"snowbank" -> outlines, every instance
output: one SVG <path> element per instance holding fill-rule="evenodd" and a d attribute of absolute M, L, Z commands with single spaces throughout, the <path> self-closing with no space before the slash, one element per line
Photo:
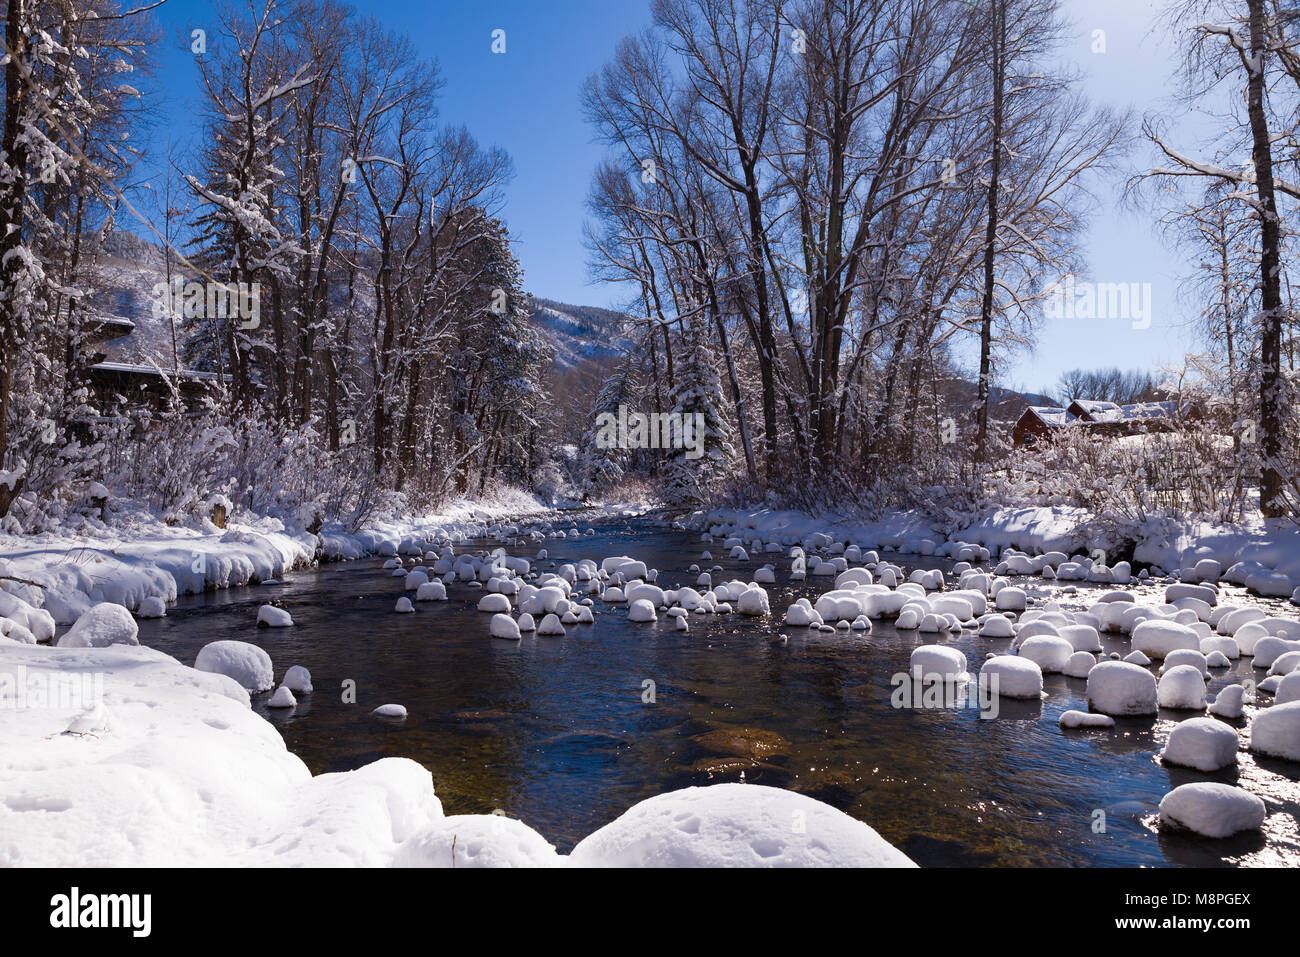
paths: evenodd
<path fill-rule="evenodd" d="M 434 514 L 406 519 L 377 520 L 354 534 L 328 526 L 317 535 L 287 528 L 279 519 L 252 516 L 221 529 L 205 522 L 198 527 L 169 526 L 157 518 L 134 516 L 119 526 L 107 526 L 95 537 L 49 534 L 25 536 L 0 535 L 0 574 L 37 583 L 0 582 L 0 617 L 15 617 L 6 609 L 15 597 L 61 624 L 72 623 L 98 603 L 112 603 L 133 611 L 173 602 L 181 595 L 252 584 L 282 577 L 286 572 L 322 560 L 353 560 L 385 552 L 393 554 L 409 543 L 473 538 L 483 535 L 491 524 L 548 510 L 537 497 L 508 489 L 491 502 L 457 501 Z M 427 600 L 435 600 L 436 589 L 430 589 Z"/>
<path fill-rule="evenodd" d="M 1066 505 L 987 509 L 972 520 L 945 523 L 916 511 L 892 512 L 870 522 L 834 511 L 815 516 L 798 512 L 764 509 L 717 509 L 688 517 L 688 527 L 707 529 L 716 537 L 735 536 L 789 545 L 854 542 L 859 549 L 888 548 L 922 555 L 943 554 L 965 561 L 973 548 L 984 548 L 996 554 L 1010 548 L 1033 554 L 1091 554 L 1093 549 L 1113 549 L 1119 544 L 1097 535 L 1093 514 Z M 1300 591 L 1300 528 L 1259 519 L 1241 525 L 1217 526 L 1204 523 L 1154 519 L 1125 531 L 1134 541 L 1134 562 L 1173 571 L 1186 568 L 1185 581 L 1202 581 L 1212 568 L 1223 568 L 1223 578 L 1265 595 L 1287 598 Z M 1127 582 L 1130 573 L 1125 562 L 1092 580 Z M 1008 570 L 1014 574 L 1039 573 L 1045 563 L 1012 562 Z M 1071 567 L 1069 578 L 1091 578 L 1089 567 Z"/>

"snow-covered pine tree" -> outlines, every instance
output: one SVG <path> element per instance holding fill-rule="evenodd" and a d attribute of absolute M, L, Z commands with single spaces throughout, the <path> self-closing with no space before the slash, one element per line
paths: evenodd
<path fill-rule="evenodd" d="M 203 208 L 196 220 L 195 259 L 209 283 L 263 285 L 256 326 L 242 320 L 228 307 L 227 315 L 211 316 L 186 303 L 186 318 L 199 342 L 189 353 L 194 359 L 206 356 L 214 339 L 222 343 L 221 371 L 229 374 L 235 404 L 247 407 L 258 377 L 256 366 L 265 360 L 260 348 L 269 345 L 273 288 L 278 283 L 289 280 L 300 252 L 293 237 L 282 235 L 278 190 L 283 173 L 276 163 L 290 94 L 312 82 L 310 64 L 293 64 L 282 43 L 284 2 L 264 0 L 260 7 L 222 21 L 225 43 L 213 43 L 209 53 L 198 59 L 209 112 L 203 179 L 187 174 L 186 182 Z"/>
<path fill-rule="evenodd" d="M 606 416 L 619 417 L 620 406 L 634 407 L 636 387 L 633 369 L 633 356 L 629 354 L 622 357 L 612 368 L 603 383 L 591 413 L 591 423 L 584 435 L 582 443 L 583 498 L 598 497 L 622 481 L 630 462 L 630 452 L 611 440 L 608 431 L 602 427 L 602 419 Z"/>
<path fill-rule="evenodd" d="M 731 443 L 732 428 L 725 412 L 725 400 L 714 354 L 706 331 L 700 322 L 693 321 L 686 325 L 676 349 L 677 361 L 675 382 L 671 391 L 672 411 L 686 422 L 702 422 L 702 434 L 688 435 L 687 448 L 668 449 L 661 482 L 668 501 L 688 503 L 704 502 L 718 493 L 720 484 L 732 475 L 736 453 Z"/>
<path fill-rule="evenodd" d="M 488 424 L 480 467 L 479 492 L 483 491 L 489 476 L 496 474 L 511 480 L 526 481 L 530 468 L 527 455 L 529 433 L 537 426 L 534 411 L 541 403 L 540 375 L 550 356 L 538 333 L 530 327 L 521 265 L 511 249 L 508 228 L 500 219 L 490 219 L 470 258 L 480 264 L 469 294 L 472 302 L 480 302 L 471 342 L 462 339 L 461 349 L 470 348 L 476 355 L 478 421 Z"/>

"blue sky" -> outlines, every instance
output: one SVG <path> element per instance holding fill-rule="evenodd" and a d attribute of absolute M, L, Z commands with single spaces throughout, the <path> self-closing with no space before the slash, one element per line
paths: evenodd
<path fill-rule="evenodd" d="M 582 231 L 590 175 L 603 154 L 580 114 L 580 84 L 612 54 L 618 39 L 649 24 L 648 0 L 371 0 L 358 5 L 388 26 L 409 33 L 421 53 L 439 60 L 445 84 L 441 101 L 442 120 L 466 124 L 482 143 L 503 146 L 512 156 L 518 174 L 508 188 L 505 212 L 531 292 L 580 304 L 615 305 L 622 294 L 609 286 L 589 283 Z M 1013 356 L 1002 370 L 1002 385 L 1033 390 L 1052 385 L 1065 369 L 1102 366 L 1153 367 L 1179 359 L 1192 343 L 1185 324 L 1188 306 L 1177 298 L 1178 281 L 1187 268 L 1152 229 L 1148 214 L 1123 209 L 1119 181 L 1097 183 L 1097 203 L 1085 244 L 1089 280 L 1150 283 L 1154 315 L 1149 329 L 1134 329 L 1127 320 L 1044 319 L 1034 351 Z M 1155 29 L 1158 0 L 1065 0 L 1065 11 L 1077 26 L 1077 38 L 1063 54 L 1084 73 L 1084 89 L 1096 101 L 1148 111 L 1164 108 L 1175 66 L 1165 34 Z M 189 26 L 203 26 L 211 8 L 205 0 L 168 0 L 157 16 L 169 34 L 161 56 L 157 97 L 164 119 L 154 140 L 190 141 L 197 132 L 191 119 L 197 99 L 193 58 L 180 39 Z M 507 53 L 492 54 L 492 30 L 506 30 Z M 1092 53 L 1094 29 L 1106 31 L 1106 53 Z M 1147 154 L 1141 146 L 1132 158 L 1139 163 Z"/>

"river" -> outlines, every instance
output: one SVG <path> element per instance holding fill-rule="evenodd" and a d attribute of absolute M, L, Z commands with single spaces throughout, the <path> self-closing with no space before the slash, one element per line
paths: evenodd
<path fill-rule="evenodd" d="M 938 639 L 875 622 L 871 633 L 826 633 L 782 625 L 784 608 L 801 595 L 814 599 L 831 583 L 791 584 L 783 557 L 771 594 L 772 617 L 692 616 L 690 632 L 676 632 L 664 615 L 657 624 L 630 624 L 624 606 L 595 603 L 596 624 L 570 626 L 564 638 L 526 636 L 519 642 L 491 639 L 486 616 L 474 607 L 484 592 L 456 582 L 446 603 L 418 603 L 413 616 L 393 613 L 404 583 L 376 559 L 295 572 L 279 583 L 182 598 L 164 619 L 140 622 L 140 640 L 191 665 L 204 643 L 227 638 L 255 642 L 270 653 L 278 676 L 295 663 L 311 670 L 315 689 L 290 712 L 265 708 L 267 694 L 253 702 L 315 774 L 350 770 L 382 757 L 410 757 L 430 770 L 447 814 L 503 812 L 536 828 L 562 852 L 642 799 L 683 786 L 742 780 L 798 790 L 866 822 L 923 866 L 1295 866 L 1300 864 L 1300 765 L 1239 753 L 1238 768 L 1212 775 L 1162 766 L 1157 754 L 1174 723 L 1191 715 L 1162 712 L 1157 719 L 1122 720 L 1110 731 L 1061 731 L 1057 719 L 1067 709 L 1087 710 L 1084 680 L 1049 674 L 1042 702 L 1001 702 L 998 718 L 986 720 L 973 708 L 895 709 L 892 677 L 906 671 L 912 648 Z M 751 578 L 759 562 L 731 562 L 720 544 L 702 546 L 698 536 L 637 519 L 596 523 L 596 535 L 543 542 L 550 554 L 534 571 L 562 562 L 629 554 L 659 569 L 664 588 L 695 583 L 687 569 L 709 547 L 728 574 L 713 579 Z M 1270 814 L 1264 832 L 1216 842 L 1168 832 L 1155 825 L 1157 803 L 1172 787 L 1198 779 L 1237 783 L 1265 799 Z M 981 638 L 969 631 L 943 640 L 965 653 L 973 670 L 988 652 L 1004 652 L 1011 641 Z M 259 604 L 280 602 L 296 620 L 290 629 L 255 629 Z M 1245 659 L 1213 674 L 1210 696 L 1229 682 L 1264 677 Z M 942 559 L 887 555 L 904 569 L 946 567 Z M 370 711 L 391 701 L 409 709 L 405 721 L 381 720 Z M 1085 608 L 1102 588 L 1082 585 L 1062 600 Z M 1107 651 L 1127 652 L 1127 643 L 1102 637 Z M 1272 613 L 1295 617 L 1295 608 L 1272 602 Z M 344 702 L 345 682 L 355 682 L 355 703 Z M 510 550 L 531 560 L 538 545 Z M 457 551 L 499 545 L 482 540 Z"/>

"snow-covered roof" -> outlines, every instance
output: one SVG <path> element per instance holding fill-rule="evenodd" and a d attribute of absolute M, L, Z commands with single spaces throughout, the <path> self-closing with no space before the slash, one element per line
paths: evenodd
<path fill-rule="evenodd" d="M 188 379 L 215 381 L 222 377 L 216 373 L 194 370 L 183 369 L 178 372 L 165 371 L 153 366 L 107 361 L 90 366 L 91 370 L 98 370 L 131 374 L 156 376 L 173 375 Z"/>
<path fill-rule="evenodd" d="M 129 319 L 118 316 L 99 316 L 91 319 L 87 327 L 87 331 L 91 336 L 97 335 L 105 339 L 111 339 L 123 337 L 133 332 L 136 327 L 136 323 Z"/>
<path fill-rule="evenodd" d="M 1179 402 L 1171 401 L 1150 402 L 1129 404 L 1122 407 L 1123 419 L 1176 418 L 1179 413 Z"/>
<path fill-rule="evenodd" d="M 1121 406 L 1113 402 L 1094 400 L 1085 400 L 1075 399 L 1071 404 L 1070 409 L 1075 411 L 1076 416 L 1095 422 L 1107 422 L 1120 421 L 1124 414 Z"/>
<path fill-rule="evenodd" d="M 1056 427 L 1065 425 L 1075 420 L 1075 416 L 1067 410 L 1059 407 L 1031 407 L 1027 410 L 1033 414 L 1045 424 L 1050 427 Z"/>

